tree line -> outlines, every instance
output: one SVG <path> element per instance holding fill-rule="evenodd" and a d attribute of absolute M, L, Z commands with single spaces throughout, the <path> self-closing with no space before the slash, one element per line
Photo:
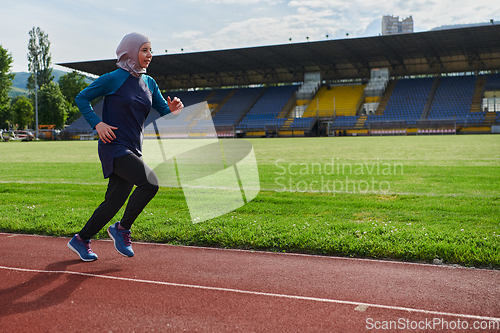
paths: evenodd
<path fill-rule="evenodd" d="M 28 51 L 27 55 L 29 63 L 28 68 L 31 74 L 27 82 L 28 97 L 21 95 L 11 99 L 9 95 L 15 74 L 11 72 L 13 60 L 11 53 L 0 45 L 0 130 L 35 128 L 35 89 L 37 89 L 38 111 L 38 125 L 54 125 L 58 128 L 65 124 L 69 120 L 73 120 L 79 115 L 79 111 L 74 102 L 75 96 L 89 84 L 85 82 L 86 77 L 74 71 L 60 77 L 57 83 L 53 82 L 52 68 L 50 48 L 50 42 L 46 33 L 38 27 L 29 31 Z M 36 86 L 35 83 L 35 73 L 36 75 Z"/>

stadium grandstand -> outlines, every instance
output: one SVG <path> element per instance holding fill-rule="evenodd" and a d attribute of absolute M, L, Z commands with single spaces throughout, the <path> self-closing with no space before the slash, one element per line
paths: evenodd
<path fill-rule="evenodd" d="M 277 45 L 272 46 L 155 56 L 147 72 L 154 78 L 165 96 L 177 96 L 188 106 L 207 101 L 219 137 L 264 137 L 272 133 L 278 136 L 361 135 L 414 135 L 484 133 L 498 133 L 500 128 L 500 25 L 490 25 L 441 30 L 416 33 Z M 115 60 L 94 61 L 58 64 L 68 68 L 95 75 L 101 75 L 116 69 Z M 180 116 L 171 122 L 168 127 L 190 128 L 189 133 L 174 133 L 171 137 L 186 137 L 204 131 L 209 122 Z M 95 133 L 81 116 L 62 131 L 62 137 L 68 139 L 94 138 Z M 146 126 L 160 115 L 153 109 L 146 121 Z M 102 111 L 101 102 L 94 106 L 98 116 Z"/>

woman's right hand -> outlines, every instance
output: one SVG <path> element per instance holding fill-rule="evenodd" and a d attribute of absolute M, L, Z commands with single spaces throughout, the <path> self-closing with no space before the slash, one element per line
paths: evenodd
<path fill-rule="evenodd" d="M 96 126 L 95 128 L 100 138 L 104 143 L 108 143 L 115 139 L 117 137 L 116 136 L 113 131 L 114 130 L 118 129 L 117 127 L 111 126 L 103 122 L 99 122 Z"/>
<path fill-rule="evenodd" d="M 170 96 L 167 96 L 167 103 L 172 114 L 176 115 L 180 113 L 184 106 L 180 99 L 178 97 L 174 97 L 173 101 L 172 99 L 171 101 Z"/>

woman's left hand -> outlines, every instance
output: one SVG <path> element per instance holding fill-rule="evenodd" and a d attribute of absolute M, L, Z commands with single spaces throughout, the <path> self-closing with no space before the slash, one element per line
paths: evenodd
<path fill-rule="evenodd" d="M 171 101 L 170 96 L 167 97 L 167 102 L 170 110 L 172 114 L 177 115 L 181 111 L 184 106 L 180 99 L 178 97 L 174 97 L 173 101 L 172 99 Z"/>

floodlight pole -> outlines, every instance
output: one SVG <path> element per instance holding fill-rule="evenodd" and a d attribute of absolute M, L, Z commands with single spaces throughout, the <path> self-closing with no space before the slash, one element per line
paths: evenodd
<path fill-rule="evenodd" d="M 37 76 L 38 56 L 38 52 L 36 57 L 35 64 L 35 75 L 34 73 L 35 81 L 35 114 L 36 122 L 36 136 L 35 140 L 38 140 L 39 135 L 38 128 L 38 109 L 37 90 Z"/>

